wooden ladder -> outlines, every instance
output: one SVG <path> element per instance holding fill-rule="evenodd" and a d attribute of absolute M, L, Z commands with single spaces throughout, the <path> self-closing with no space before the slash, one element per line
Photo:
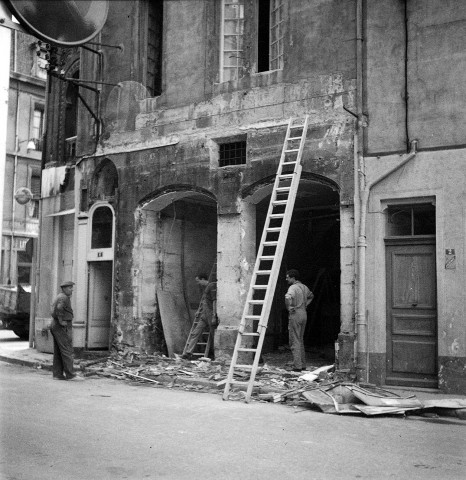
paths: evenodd
<path fill-rule="evenodd" d="M 210 333 L 210 329 L 206 328 L 203 333 L 196 345 L 196 348 L 202 351 L 193 352 L 192 355 L 200 358 L 203 357 L 208 357 L 210 350 L 212 339 Z M 183 355 L 185 354 L 191 337 L 192 333 L 198 324 L 205 295 L 205 289 L 204 289 L 196 314 L 183 350 Z M 212 268 L 208 279 L 208 283 L 211 283 L 215 279 L 216 275 L 216 261 Z"/>
<path fill-rule="evenodd" d="M 291 118 L 289 122 L 268 210 L 257 256 L 239 328 L 236 342 L 223 395 L 223 400 L 228 400 L 231 385 L 247 385 L 245 401 L 249 402 L 253 388 L 274 295 L 292 216 L 302 170 L 302 156 L 308 125 L 308 115 L 302 121 Z M 234 380 L 235 369 L 251 371 L 249 381 L 240 381 Z M 243 356 L 250 361 L 253 354 L 253 364 L 245 364 Z M 237 362 L 241 355 L 241 363 Z"/>

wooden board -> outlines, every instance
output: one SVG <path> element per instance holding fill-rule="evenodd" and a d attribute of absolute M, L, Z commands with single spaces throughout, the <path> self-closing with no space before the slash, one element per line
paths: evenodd
<path fill-rule="evenodd" d="M 183 350 L 191 328 L 191 323 L 188 311 L 183 294 L 180 292 L 172 292 L 157 290 L 157 299 L 160 311 L 161 319 L 162 323 L 169 356 L 172 357 L 174 353 L 182 354 Z"/>

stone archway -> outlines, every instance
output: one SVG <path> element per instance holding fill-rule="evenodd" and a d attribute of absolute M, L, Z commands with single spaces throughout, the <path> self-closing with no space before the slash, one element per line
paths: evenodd
<path fill-rule="evenodd" d="M 170 355 L 174 353 L 181 354 L 189 332 L 200 297 L 199 289 L 194 279 L 199 272 L 209 273 L 216 259 L 217 243 L 217 204 L 213 195 L 206 191 L 198 190 L 188 186 L 173 186 L 157 192 L 141 201 L 136 213 L 137 234 L 133 254 L 133 268 L 134 315 L 138 323 L 136 335 L 141 336 L 140 341 L 149 350 L 163 350 Z"/>
<path fill-rule="evenodd" d="M 340 281 L 340 244 L 341 220 L 339 188 L 333 181 L 303 171 L 300 183 L 286 245 L 269 321 L 264 349 L 264 353 L 276 350 L 280 346 L 288 344 L 288 317 L 284 304 L 284 296 L 288 287 L 284 280 L 286 270 L 293 268 L 300 270 L 302 281 L 315 293 L 315 299 L 308 309 L 308 320 L 305 337 L 306 348 L 312 356 L 323 357 L 330 362 L 334 362 L 334 344 L 340 331 L 341 314 L 340 309 L 341 300 Z M 255 208 L 256 232 L 256 252 L 259 244 L 273 187 L 272 178 L 247 188 L 243 193 L 243 201 L 252 204 Z"/>

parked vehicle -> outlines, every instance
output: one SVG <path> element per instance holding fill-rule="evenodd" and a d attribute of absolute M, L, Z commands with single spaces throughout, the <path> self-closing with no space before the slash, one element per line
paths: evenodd
<path fill-rule="evenodd" d="M 24 340 L 29 339 L 30 298 L 31 300 L 31 285 L 25 284 L 19 284 L 17 285 L 0 285 L 0 319 L 2 324 L 1 328 L 11 330 L 19 337 Z"/>

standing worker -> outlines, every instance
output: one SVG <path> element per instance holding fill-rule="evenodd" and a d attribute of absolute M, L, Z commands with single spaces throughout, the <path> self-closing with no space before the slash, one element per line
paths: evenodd
<path fill-rule="evenodd" d="M 193 355 L 192 354 L 202 334 L 207 327 L 209 328 L 211 344 L 213 347 L 215 329 L 218 325 L 218 321 L 216 311 L 216 305 L 217 301 L 216 297 L 217 289 L 217 283 L 214 281 L 209 283 L 207 274 L 203 273 L 199 273 L 195 278 L 196 283 L 205 288 L 198 311 L 199 318 L 198 323 L 192 332 L 182 358 L 187 359 L 191 359 Z"/>
<path fill-rule="evenodd" d="M 53 370 L 53 380 L 83 380 L 83 377 L 78 376 L 74 371 L 73 360 L 72 329 L 73 311 L 71 305 L 70 298 L 72 294 L 74 283 L 70 281 L 66 281 L 61 284 L 62 291 L 57 296 L 52 305 L 51 314 L 52 318 L 51 331 L 54 341 Z"/>
<path fill-rule="evenodd" d="M 289 285 L 288 291 L 285 296 L 285 304 L 289 314 L 289 336 L 290 346 L 293 357 L 293 366 L 292 370 L 298 372 L 306 369 L 305 351 L 304 344 L 304 335 L 307 319 L 307 314 L 306 307 L 310 304 L 314 297 L 313 293 L 303 284 L 299 280 L 300 276 L 299 271 L 295 269 L 287 270 L 286 276 L 286 280 Z"/>

